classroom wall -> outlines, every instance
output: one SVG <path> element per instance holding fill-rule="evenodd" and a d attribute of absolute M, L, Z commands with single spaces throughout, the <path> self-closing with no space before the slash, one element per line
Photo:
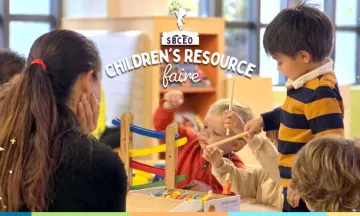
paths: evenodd
<path fill-rule="evenodd" d="M 360 86 L 352 86 L 350 89 L 350 103 L 349 101 L 350 107 L 350 138 L 355 138 L 353 137 L 359 136 L 360 138 Z M 285 99 L 286 95 L 286 94 L 285 90 L 282 90 L 276 89 L 272 92 L 274 93 L 274 103 L 275 105 L 279 105 L 283 103 Z"/>
<path fill-rule="evenodd" d="M 355 86 L 351 87 L 351 96 L 350 94 L 351 102 L 351 107 L 350 118 L 351 116 L 350 125 L 350 136 L 353 137 L 360 136 L 360 111 L 359 113 L 360 109 L 360 86 Z"/>
<path fill-rule="evenodd" d="M 72 18 L 88 18 L 103 17 L 107 17 L 107 5 L 108 5 L 106 0 L 75 0 L 77 1 L 69 0 L 63 0 L 62 5 L 63 17 Z"/>

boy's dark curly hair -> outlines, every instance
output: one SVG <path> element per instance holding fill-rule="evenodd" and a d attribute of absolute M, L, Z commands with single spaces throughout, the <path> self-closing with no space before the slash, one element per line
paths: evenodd
<path fill-rule="evenodd" d="M 330 20 L 325 13 L 319 10 L 316 5 L 306 4 L 306 1 L 300 1 L 293 7 L 282 10 L 272 21 L 268 26 L 265 31 L 263 39 L 263 45 L 266 53 L 271 55 L 277 53 L 293 57 L 300 51 L 307 51 L 311 56 L 313 62 L 319 62 L 330 56 L 333 49 L 334 41 L 334 27 Z"/>

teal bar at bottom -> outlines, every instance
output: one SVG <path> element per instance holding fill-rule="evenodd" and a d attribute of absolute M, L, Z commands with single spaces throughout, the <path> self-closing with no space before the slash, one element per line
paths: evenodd
<path fill-rule="evenodd" d="M 32 216 L 32 213 L 30 212 L 2 212 L 1 211 L 0 216 Z"/>

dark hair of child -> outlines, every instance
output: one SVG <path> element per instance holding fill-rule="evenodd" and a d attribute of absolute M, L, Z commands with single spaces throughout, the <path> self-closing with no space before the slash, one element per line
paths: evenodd
<path fill-rule="evenodd" d="M 272 21 L 268 26 L 265 31 L 263 39 L 263 45 L 266 53 L 271 55 L 277 53 L 293 57 L 300 51 L 307 51 L 311 56 L 313 62 L 319 62 L 329 57 L 333 49 L 334 39 L 334 29 L 332 23 L 325 13 L 316 8 L 316 5 L 306 4 L 306 1 L 299 1 L 295 7 L 282 10 Z"/>
<path fill-rule="evenodd" d="M 10 81 L 13 76 L 22 72 L 25 66 L 26 61 L 24 57 L 20 56 L 18 53 L 14 52 L 9 49 L 0 49 L 0 85 L 1 85 Z"/>

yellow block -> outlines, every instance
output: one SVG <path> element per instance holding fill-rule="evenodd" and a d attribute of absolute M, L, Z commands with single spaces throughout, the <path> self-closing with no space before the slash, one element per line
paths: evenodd
<path fill-rule="evenodd" d="M 134 170 L 135 177 L 143 178 L 148 180 L 148 181 L 152 180 L 153 177 L 152 174 L 142 171 L 138 170 Z"/>
<path fill-rule="evenodd" d="M 153 147 L 141 149 L 136 149 L 130 150 L 130 157 L 137 157 L 144 156 L 157 153 L 164 152 L 166 151 L 166 144 L 161 144 L 161 145 Z M 184 145 L 187 143 L 187 139 L 185 136 L 184 138 L 178 139 L 176 142 L 176 146 L 179 147 Z"/>
<path fill-rule="evenodd" d="M 134 178 L 133 176 L 133 180 L 132 185 L 140 185 L 147 184 L 150 182 L 145 178 L 135 176 Z"/>

